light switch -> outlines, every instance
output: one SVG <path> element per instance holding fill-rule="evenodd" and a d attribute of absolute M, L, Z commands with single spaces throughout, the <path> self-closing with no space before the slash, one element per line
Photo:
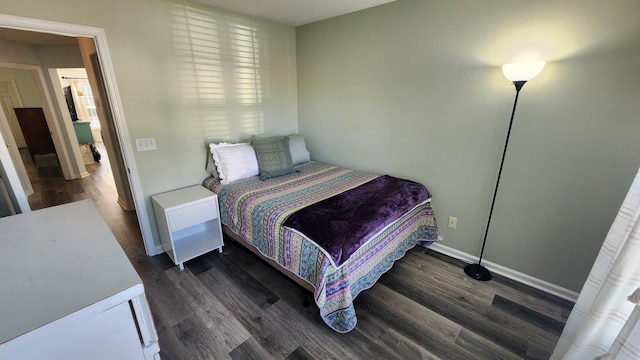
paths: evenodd
<path fill-rule="evenodd" d="M 137 151 L 144 151 L 155 150 L 157 149 L 156 144 L 156 139 L 153 137 L 149 138 L 137 138 L 135 139 L 136 143 L 136 147 Z"/>

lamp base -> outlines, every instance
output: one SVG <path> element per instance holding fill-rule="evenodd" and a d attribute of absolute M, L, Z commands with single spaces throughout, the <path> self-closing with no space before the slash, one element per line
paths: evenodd
<path fill-rule="evenodd" d="M 483 281 L 488 281 L 492 279 L 492 276 L 489 270 L 483 266 L 479 264 L 470 264 L 464 267 L 465 273 L 470 277 L 476 280 Z"/>

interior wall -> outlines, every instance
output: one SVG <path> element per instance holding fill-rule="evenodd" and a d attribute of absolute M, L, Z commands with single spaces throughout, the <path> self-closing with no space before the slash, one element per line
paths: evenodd
<path fill-rule="evenodd" d="M 42 101 L 39 94 L 36 82 L 31 71 L 26 69 L 4 68 L 0 67 L 0 79 L 15 81 L 19 93 L 24 107 L 42 107 Z"/>
<path fill-rule="evenodd" d="M 35 65 L 39 64 L 38 54 L 34 46 L 29 45 L 7 40 L 0 39 L 0 61 L 3 61 L 11 63 L 17 63 Z"/>
<path fill-rule="evenodd" d="M 104 28 L 113 65 L 131 142 L 128 146 L 135 149 L 135 139 L 155 137 L 158 150 L 133 152 L 156 245 L 160 244 L 156 231 L 150 195 L 200 183 L 208 176 L 205 170 L 207 142 L 211 140 L 246 140 L 253 134 L 285 134 L 297 132 L 297 105 L 295 47 L 295 32 L 293 28 L 209 8 L 188 1 L 118 0 L 108 2 L 93 0 L 84 1 L 63 0 L 52 3 L 15 2 L 1 9 L 6 14 Z M 243 78 L 253 66 L 244 54 L 259 62 L 259 81 Z M 249 105 L 246 98 L 257 97 L 255 90 L 259 90 L 260 105 Z M 252 48 L 248 52 L 243 47 L 245 43 Z M 241 39 L 248 36 L 252 39 L 245 42 Z M 234 67 L 240 61 L 247 65 Z"/>
<path fill-rule="evenodd" d="M 603 2 L 575 0 L 559 2 L 550 0 L 527 2 L 503 0 L 475 1 L 466 0 L 444 1 L 401 0 L 376 8 L 296 28 L 297 42 L 299 129 L 306 136 L 313 158 L 352 167 L 400 176 L 423 182 L 434 195 L 433 202 L 444 240 L 443 245 L 478 257 L 515 94 L 514 88 L 502 75 L 500 65 L 526 59 L 547 60 L 544 72 L 524 86 L 520 96 L 485 254 L 487 260 L 573 291 L 579 291 L 640 163 L 640 120 L 637 60 L 640 56 L 640 2 L 629 0 Z M 458 217 L 457 230 L 447 228 L 448 216 Z"/>
<path fill-rule="evenodd" d="M 84 66 L 79 46 L 75 45 L 57 45 L 53 46 L 35 46 L 38 55 L 39 63 L 43 68 L 83 68 Z"/>

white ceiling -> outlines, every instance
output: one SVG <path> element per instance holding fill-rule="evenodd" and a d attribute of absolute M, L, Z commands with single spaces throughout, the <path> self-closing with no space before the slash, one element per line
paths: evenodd
<path fill-rule="evenodd" d="M 380 5 L 392 2 L 397 0 L 190 0 L 198 3 L 250 16 L 290 26 L 299 26 Z M 77 45 L 76 38 L 50 34 L 0 28 L 0 39 L 25 43 L 33 45 Z"/>
<path fill-rule="evenodd" d="M 299 26 L 376 6 L 392 2 L 397 0 L 191 0 L 191 1 L 210 6 L 282 24 L 293 26 Z"/>

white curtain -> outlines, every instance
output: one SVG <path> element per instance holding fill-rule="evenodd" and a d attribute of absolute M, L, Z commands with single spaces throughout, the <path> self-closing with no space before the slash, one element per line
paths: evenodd
<path fill-rule="evenodd" d="M 625 360 L 635 360 L 640 359 L 640 288 L 638 288 L 634 294 L 628 300 L 636 305 L 634 309 L 614 343 L 609 353 L 603 356 L 602 360 L 608 359 Z"/>
<path fill-rule="evenodd" d="M 640 325 L 638 319 L 640 312 L 634 304 L 633 300 L 637 303 L 639 295 L 636 290 L 640 285 L 640 225 L 638 221 L 640 216 L 640 169 L 613 223 L 567 322 L 551 358 L 556 360 L 563 359 L 589 360 L 598 358 L 605 359 L 640 359 Z"/>
<path fill-rule="evenodd" d="M 69 82 L 78 118 L 83 121 L 89 121 L 90 119 L 86 107 L 82 98 L 83 95 L 78 80 L 70 80 Z"/>

